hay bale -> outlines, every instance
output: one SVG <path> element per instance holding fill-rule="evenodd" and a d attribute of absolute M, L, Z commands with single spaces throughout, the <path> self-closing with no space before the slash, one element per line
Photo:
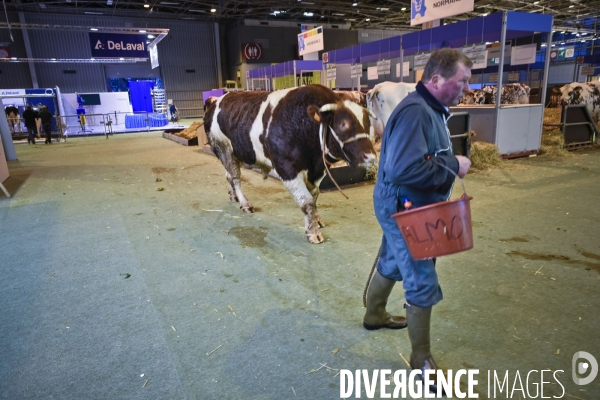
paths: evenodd
<path fill-rule="evenodd" d="M 501 164 L 501 159 L 498 147 L 493 144 L 480 141 L 475 141 L 477 142 L 472 142 L 470 153 L 470 158 L 472 163 L 471 168 L 479 170 L 484 170 L 488 169 L 493 166 L 497 166 Z"/>
<path fill-rule="evenodd" d="M 174 135 L 190 140 L 198 136 L 197 131 L 204 123 L 202 120 L 202 122 L 194 121 L 189 127 Z"/>

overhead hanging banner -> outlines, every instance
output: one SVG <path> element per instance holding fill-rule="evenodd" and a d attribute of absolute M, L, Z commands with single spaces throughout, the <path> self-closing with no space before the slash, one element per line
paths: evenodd
<path fill-rule="evenodd" d="M 420 24 L 427 22 L 441 19 L 452 16 L 474 11 L 474 0 L 411 0 L 411 26 Z"/>
<path fill-rule="evenodd" d="M 470 58 L 473 63 L 471 69 L 482 69 L 487 67 L 487 47 L 485 43 L 480 44 L 475 44 L 466 46 L 462 48 L 463 53 Z"/>
<path fill-rule="evenodd" d="M 148 49 L 150 57 L 151 63 L 151 68 L 153 69 L 158 67 L 159 66 L 158 55 L 157 46 L 155 45 L 151 46 L 149 46 Z"/>
<path fill-rule="evenodd" d="M 89 37 L 92 57 L 103 58 L 148 58 L 148 50 L 146 46 L 147 39 L 146 35 L 128 34 L 100 33 L 90 32 Z"/>
<path fill-rule="evenodd" d="M 320 27 L 298 34 L 298 50 L 300 56 L 310 53 L 316 52 L 324 49 L 323 28 Z"/>

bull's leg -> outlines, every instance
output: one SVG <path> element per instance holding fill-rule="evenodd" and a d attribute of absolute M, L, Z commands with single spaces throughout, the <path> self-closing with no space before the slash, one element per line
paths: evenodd
<path fill-rule="evenodd" d="M 319 213 L 318 214 L 317 204 L 317 200 L 320 193 L 318 184 L 320 183 L 320 179 L 319 182 L 315 184 L 314 185 L 309 182 L 306 182 L 307 188 L 311 194 L 312 196 L 314 206 L 313 211 L 313 215 L 314 219 L 320 227 L 324 227 L 326 226 Z"/>
<path fill-rule="evenodd" d="M 319 218 L 316 206 L 314 202 L 313 195 L 308 189 L 305 180 L 305 174 L 301 171 L 295 179 L 283 182 L 287 189 L 292 195 L 304 213 L 305 219 L 305 233 L 310 243 L 317 244 L 324 242 L 324 238 L 319 228 Z"/>
<path fill-rule="evenodd" d="M 229 194 L 231 202 L 239 202 L 242 210 L 247 213 L 253 213 L 254 211 L 252 204 L 244 197 L 241 188 L 241 182 L 240 161 L 236 159 L 232 152 L 232 149 L 221 143 L 215 143 L 211 140 L 211 147 L 222 163 L 226 170 L 226 177 L 229 183 Z"/>

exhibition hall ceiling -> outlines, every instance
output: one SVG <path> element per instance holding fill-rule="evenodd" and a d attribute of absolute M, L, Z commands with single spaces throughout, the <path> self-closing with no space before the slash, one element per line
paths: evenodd
<path fill-rule="evenodd" d="M 9 11 L 88 14 L 102 16 L 131 16 L 151 18 L 171 18 L 187 20 L 226 22 L 233 22 L 245 19 L 290 21 L 315 25 L 323 23 L 338 24 L 348 24 L 357 29 L 421 29 L 410 25 L 410 0 L 243 0 L 105 0 L 101 1 L 87 0 L 4 0 Z M 585 25 L 592 28 L 600 13 L 600 0 L 475 0 L 475 8 L 473 12 L 446 19 L 446 23 L 472 18 L 503 10 L 529 12 L 545 13 L 554 15 L 554 26 L 569 26 Z"/>

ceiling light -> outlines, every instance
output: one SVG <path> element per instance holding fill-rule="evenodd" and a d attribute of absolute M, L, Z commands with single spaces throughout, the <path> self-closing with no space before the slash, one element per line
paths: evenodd
<path fill-rule="evenodd" d="M 303 15 L 308 17 L 312 17 L 313 15 L 313 13 L 311 12 L 304 12 L 304 13 Z"/>
<path fill-rule="evenodd" d="M 587 35 L 588 33 L 587 32 L 583 32 L 583 33 L 580 34 L 582 35 Z"/>
<path fill-rule="evenodd" d="M 155 37 L 155 36 L 151 34 L 150 34 L 146 36 L 150 39 L 156 38 Z"/>
<path fill-rule="evenodd" d="M 546 45 L 547 44 L 543 43 L 542 42 L 541 47 L 546 47 Z"/>
<path fill-rule="evenodd" d="M 402 7 L 401 10 L 402 11 L 406 11 L 407 8 L 406 7 Z"/>
<path fill-rule="evenodd" d="M 107 4 L 106 2 L 107 5 L 112 5 L 113 3 L 113 1 L 111 0 L 107 0 Z M 70 2 L 69 0 L 68 2 Z"/>
<path fill-rule="evenodd" d="M 539 1 L 536 1 L 532 4 L 536 5 L 539 4 Z"/>
<path fill-rule="evenodd" d="M 90 31 L 98 31 L 98 28 L 90 28 Z"/>
<path fill-rule="evenodd" d="M 483 13 L 482 16 L 484 17 L 488 15 L 488 13 Z"/>
<path fill-rule="evenodd" d="M 585 38 L 584 40 L 581 40 L 581 42 L 586 42 Z"/>
<path fill-rule="evenodd" d="M 351 4 L 353 5 L 351 6 L 356 6 L 359 4 L 355 2 Z"/>
<path fill-rule="evenodd" d="M 391 8 L 387 8 L 381 7 L 382 8 L 378 8 L 382 11 L 389 11 L 390 9 Z"/>
<path fill-rule="evenodd" d="M 555 44 L 552 44 L 551 47 L 555 47 Z"/>
<path fill-rule="evenodd" d="M 370 18 L 366 18 L 365 21 L 368 22 L 370 21 Z"/>
<path fill-rule="evenodd" d="M 216 11 L 216 8 L 211 8 L 210 12 L 211 10 L 211 13 L 216 13 L 217 9 Z"/>
<path fill-rule="evenodd" d="M 11 57 L 12 60 L 17 60 L 17 57 Z"/>
<path fill-rule="evenodd" d="M 51 61 L 56 61 L 56 58 L 52 58 Z"/>
<path fill-rule="evenodd" d="M 148 31 L 144 30 L 139 30 L 139 33 L 145 33 Z"/>
<path fill-rule="evenodd" d="M 332 13 L 332 15 L 339 16 L 343 16 L 346 14 L 342 13 Z"/>
<path fill-rule="evenodd" d="M 40 8 L 45 9 L 46 7 L 47 6 L 43 3 L 38 4 L 40 5 Z"/>
<path fill-rule="evenodd" d="M 148 8 L 151 6 L 148 4 L 144 4 L 144 8 Z"/>
<path fill-rule="evenodd" d="M 321 18 L 325 18 L 325 16 L 323 15 L 321 15 Z"/>
<path fill-rule="evenodd" d="M 562 45 L 563 45 L 566 43 L 564 42 L 559 43 Z"/>
<path fill-rule="evenodd" d="M 569 8 L 574 8 L 575 6 L 574 5 L 570 5 Z"/>
<path fill-rule="evenodd" d="M 124 61 L 124 58 L 119 58 L 119 60 Z"/>
<path fill-rule="evenodd" d="M 103 15 L 103 13 L 101 12 L 96 12 L 86 11 L 83 13 L 90 15 Z"/>
<path fill-rule="evenodd" d="M 95 61 L 95 58 L 92 57 L 91 60 L 94 61 Z"/>

